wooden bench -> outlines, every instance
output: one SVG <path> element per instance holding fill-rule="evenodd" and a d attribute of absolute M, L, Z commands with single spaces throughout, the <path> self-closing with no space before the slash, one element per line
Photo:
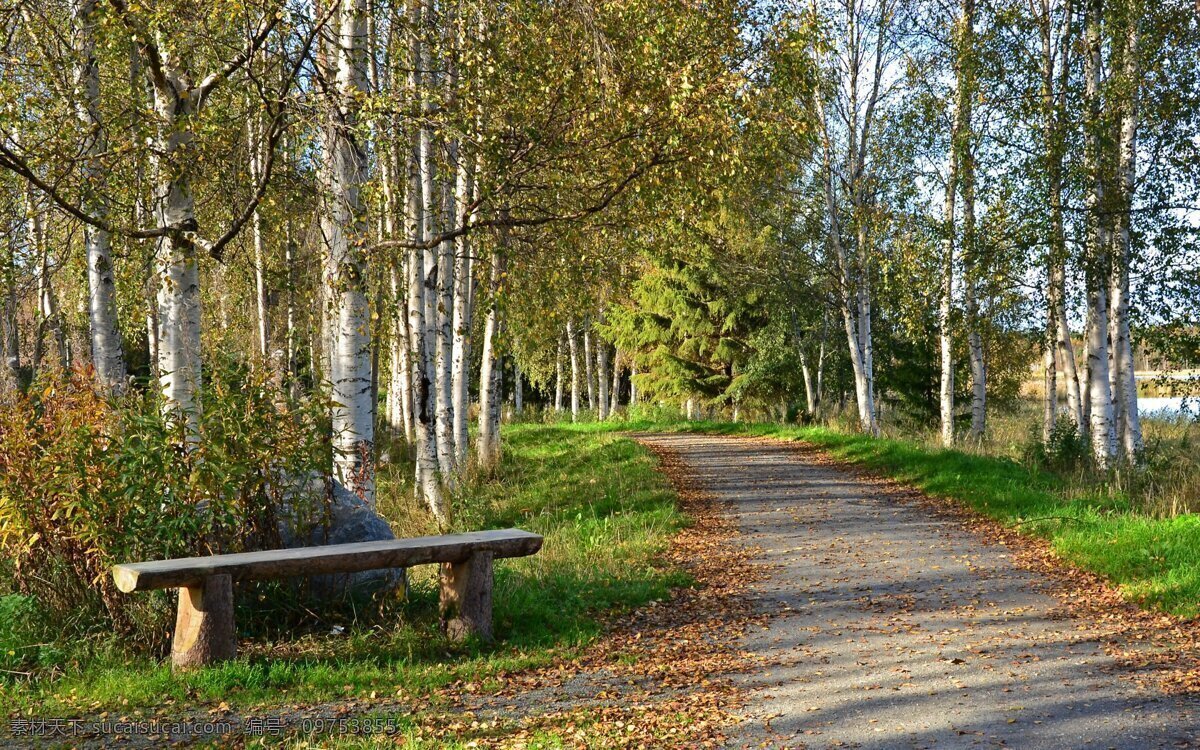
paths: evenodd
<path fill-rule="evenodd" d="M 492 636 L 493 559 L 527 556 L 540 551 L 544 537 L 515 528 L 460 534 L 298 548 L 133 563 L 114 566 L 113 573 L 117 588 L 125 593 L 166 588 L 179 588 L 178 609 L 172 648 L 172 663 L 179 668 L 200 666 L 236 657 L 232 586 L 232 581 L 353 572 L 440 563 L 440 614 L 448 635 L 456 641 L 472 634 L 489 641 Z"/>

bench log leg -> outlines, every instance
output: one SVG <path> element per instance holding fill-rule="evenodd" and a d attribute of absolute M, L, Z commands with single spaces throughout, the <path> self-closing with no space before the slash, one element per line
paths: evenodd
<path fill-rule="evenodd" d="M 177 618 L 172 647 L 172 661 L 175 668 L 184 669 L 208 665 L 235 657 L 237 648 L 233 609 L 232 582 L 230 575 L 213 575 L 198 585 L 178 589 L 178 601 Z"/>
<path fill-rule="evenodd" d="M 493 554 L 489 551 L 475 553 L 463 563 L 442 563 L 440 577 L 440 606 L 443 626 L 450 640 L 460 641 L 472 635 L 488 643 L 493 638 L 492 621 Z"/>

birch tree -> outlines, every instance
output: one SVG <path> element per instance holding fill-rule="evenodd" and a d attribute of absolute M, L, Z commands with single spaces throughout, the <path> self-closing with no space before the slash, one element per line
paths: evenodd
<path fill-rule="evenodd" d="M 888 93 L 890 70 L 899 52 L 897 41 L 897 4 L 892 0 L 880 0 L 864 3 L 838 0 L 830 9 L 830 52 L 817 60 L 832 81 L 818 91 L 814 101 L 822 156 L 821 166 L 828 248 L 836 271 L 841 311 L 853 371 L 860 428 L 875 435 L 879 429 L 876 405 L 872 319 L 873 220 L 871 159 L 883 97 Z M 813 14 L 820 13 L 814 3 Z"/>
<path fill-rule="evenodd" d="M 120 394 L 124 389 L 127 375 L 122 338 L 118 326 L 115 281 L 113 272 L 110 231 L 86 223 L 83 229 L 88 279 L 88 311 L 92 361 L 97 382 L 110 391 Z M 86 143 L 88 159 L 85 165 L 83 179 L 90 182 L 100 179 L 101 159 L 108 148 L 100 108 L 101 102 L 100 73 L 96 53 L 97 0 L 77 0 L 74 7 L 75 42 L 77 58 L 76 83 L 77 88 L 75 109 L 81 125 L 88 133 Z M 82 208 L 85 213 L 103 220 L 108 218 L 107 205 L 101 191 L 86 193 Z"/>
<path fill-rule="evenodd" d="M 1103 0 L 1087 0 L 1085 10 L 1085 115 L 1086 171 L 1090 182 L 1087 197 L 1089 216 L 1088 252 L 1085 261 L 1088 315 L 1087 330 L 1087 388 L 1090 404 L 1090 432 L 1093 451 L 1099 467 L 1106 468 L 1116 456 L 1117 447 L 1110 376 L 1108 287 L 1111 259 L 1110 253 L 1112 234 L 1106 211 L 1108 201 L 1104 141 L 1104 119 L 1102 97 L 1102 34 Z"/>
<path fill-rule="evenodd" d="M 373 507 L 375 503 L 374 432 L 375 405 L 372 397 L 370 308 L 364 252 L 368 230 L 362 191 L 367 178 L 367 149 L 362 140 L 361 105 L 368 91 L 367 76 L 367 0 L 339 0 L 333 28 L 333 76 L 324 141 L 327 179 L 323 231 L 327 252 L 325 285 L 330 299 L 331 360 L 330 381 L 332 392 L 333 470 L 335 478 Z"/>
<path fill-rule="evenodd" d="M 1117 438 L 1126 457 L 1134 459 L 1142 452 L 1143 442 L 1138 408 L 1130 325 L 1130 268 L 1133 257 L 1131 245 L 1134 198 L 1137 180 L 1137 140 L 1141 78 L 1139 45 L 1142 9 L 1140 0 L 1126 0 L 1114 36 L 1115 97 L 1118 105 L 1116 204 L 1112 266 L 1109 281 L 1109 306 L 1111 313 L 1109 332 L 1112 366 L 1110 374 L 1116 424 Z"/>

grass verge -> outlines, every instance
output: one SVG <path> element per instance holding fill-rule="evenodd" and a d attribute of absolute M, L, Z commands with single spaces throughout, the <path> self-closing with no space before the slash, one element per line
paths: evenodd
<path fill-rule="evenodd" d="M 459 680 L 486 686 L 507 672 L 547 664 L 578 652 L 600 634 L 604 615 L 665 597 L 671 586 L 687 583 L 685 576 L 660 558 L 672 535 L 685 524 L 667 480 L 655 470 L 655 461 L 642 447 L 615 433 L 536 425 L 516 425 L 505 429 L 505 462 L 493 476 L 473 478 L 455 499 L 460 529 L 520 527 L 546 535 L 543 552 L 527 559 L 499 561 L 494 599 L 497 646 L 452 646 L 438 632 L 433 567 L 414 568 L 410 600 L 381 602 L 372 616 L 351 617 L 342 635 L 329 635 L 330 623 L 319 621 L 304 634 L 284 633 L 277 642 L 242 640 L 245 656 L 220 666 L 176 675 L 158 659 L 127 657 L 118 651 L 96 652 L 63 667 L 0 680 L 0 697 L 14 715 L 75 716 L 114 710 L 133 716 L 179 712 L 196 703 L 248 708 L 317 703 L 380 695 L 402 695 L 420 705 L 437 705 L 437 689 Z M 408 471 L 397 465 L 391 476 L 381 473 L 380 507 L 404 536 L 429 532 L 425 514 L 413 504 L 402 477 Z M 241 605 L 239 626 L 255 628 Z M 22 648 L 28 644 L 0 644 L 0 649 Z"/>
<path fill-rule="evenodd" d="M 736 424 L 716 422 L 660 423 L 634 421 L 620 427 L 631 430 L 666 430 L 767 437 L 806 442 L 821 448 L 837 458 L 903 482 L 932 495 L 953 499 L 988 517 L 1049 541 L 1058 555 L 1078 567 L 1101 575 L 1120 587 L 1124 595 L 1144 607 L 1190 618 L 1200 614 L 1200 517 L 1192 513 L 1163 518 L 1146 515 L 1114 494 L 1069 492 L 1066 482 L 1051 473 L 1033 470 L 1012 459 L 927 447 L 909 441 L 843 433 L 823 427 L 802 427 L 773 424 Z"/>

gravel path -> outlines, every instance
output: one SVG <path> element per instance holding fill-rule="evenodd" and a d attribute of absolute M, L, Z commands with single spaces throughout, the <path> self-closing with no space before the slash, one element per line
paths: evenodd
<path fill-rule="evenodd" d="M 987 543 L 960 522 L 903 499 L 902 494 L 782 444 L 769 441 L 694 435 L 651 435 L 639 440 L 678 453 L 699 486 L 723 501 L 742 529 L 741 542 L 761 548 L 759 558 L 772 572 L 751 589 L 757 606 L 774 614 L 766 628 L 748 637 L 745 648 L 771 665 L 744 680 L 750 696 L 744 722 L 733 731 L 733 747 L 973 748 L 1200 748 L 1200 713 L 1196 700 L 1166 696 L 1149 687 L 1139 687 L 1105 651 L 1094 624 L 1072 616 L 1034 574 L 1018 566 L 1004 545 Z"/>

